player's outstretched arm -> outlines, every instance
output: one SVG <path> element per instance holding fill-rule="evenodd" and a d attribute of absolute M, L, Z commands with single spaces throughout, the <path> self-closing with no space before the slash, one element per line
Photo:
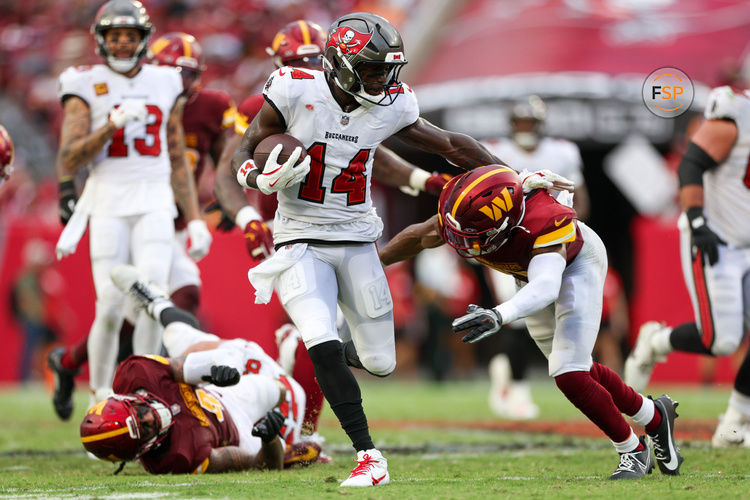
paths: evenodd
<path fill-rule="evenodd" d="M 169 156 L 172 169 L 171 180 L 175 198 L 187 221 L 199 219 L 200 215 L 195 180 L 185 160 L 185 140 L 182 122 L 184 99 L 178 99 L 170 112 L 167 127 L 167 140 Z"/>
<path fill-rule="evenodd" d="M 423 118 L 419 118 L 415 123 L 399 131 L 396 136 L 408 144 L 423 150 L 439 154 L 458 167 L 468 170 L 481 166 L 493 164 L 506 165 L 502 160 L 494 155 L 478 141 L 467 135 L 441 129 Z"/>
<path fill-rule="evenodd" d="M 389 149 L 381 145 L 375 151 L 373 173 L 374 178 L 386 185 L 399 188 L 408 195 L 416 196 L 421 192 L 427 192 L 434 195 L 439 195 L 444 185 L 450 180 L 451 176 L 435 172 L 431 173 L 420 168 L 408 162 Z"/>
<path fill-rule="evenodd" d="M 281 437 L 277 437 L 269 443 L 263 443 L 261 449 L 258 454 L 253 454 L 235 446 L 230 446 L 212 449 L 209 458 L 209 464 L 204 473 L 220 473 L 238 471 L 242 471 L 252 469 L 274 469 L 279 470 L 283 469 L 284 447 Z"/>
<path fill-rule="evenodd" d="M 384 247 L 379 252 L 381 262 L 385 266 L 414 257 L 424 249 L 437 247 L 444 243 L 438 227 L 438 218 L 437 214 L 426 221 L 409 226 L 400 232 Z"/>
<path fill-rule="evenodd" d="M 235 220 L 240 209 L 248 205 L 247 198 L 242 187 L 238 184 L 235 174 L 232 173 L 231 166 L 233 157 L 242 140 L 243 136 L 235 134 L 227 140 L 223 151 L 217 164 L 214 188 L 214 194 L 225 213 L 233 220 Z"/>

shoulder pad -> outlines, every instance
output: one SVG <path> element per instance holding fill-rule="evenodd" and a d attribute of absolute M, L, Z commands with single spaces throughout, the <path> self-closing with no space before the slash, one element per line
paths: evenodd
<path fill-rule="evenodd" d="M 724 86 L 713 89 L 710 93 L 704 113 L 705 119 L 727 119 L 735 121 L 739 118 L 741 103 L 744 96 L 737 93 L 729 86 Z"/>

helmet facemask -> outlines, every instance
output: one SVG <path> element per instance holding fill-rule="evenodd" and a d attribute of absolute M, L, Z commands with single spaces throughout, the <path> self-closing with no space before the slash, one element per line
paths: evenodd
<path fill-rule="evenodd" d="M 345 16 L 334 23 L 330 30 L 323 61 L 323 67 L 333 81 L 339 88 L 365 106 L 381 105 L 386 106 L 392 104 L 403 90 L 399 77 L 401 69 L 407 62 L 403 52 L 403 44 L 397 30 L 386 20 L 376 15 L 365 13 L 358 13 Z M 365 82 L 360 73 L 363 64 L 384 65 L 385 78 L 383 83 Z M 374 94 L 366 92 L 365 87 L 379 87 L 380 91 Z"/>
<path fill-rule="evenodd" d="M 94 23 L 91 27 L 91 32 L 94 36 L 97 45 L 96 53 L 103 57 L 111 69 L 122 74 L 128 73 L 137 66 L 147 53 L 149 39 L 154 29 L 149 17 L 141 3 L 137 1 L 125 0 L 112 0 L 103 6 L 97 15 Z M 126 58 L 118 58 L 111 54 L 105 40 L 105 33 L 112 28 L 135 28 L 141 33 L 141 39 L 136 48 L 132 57 Z"/>

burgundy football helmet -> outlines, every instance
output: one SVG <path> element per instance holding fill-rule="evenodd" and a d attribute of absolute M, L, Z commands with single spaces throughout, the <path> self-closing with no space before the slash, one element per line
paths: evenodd
<path fill-rule="evenodd" d="M 326 39 L 326 34 L 318 24 L 304 20 L 298 20 L 288 24 L 275 35 L 270 47 L 266 47 L 266 52 L 272 57 L 276 67 L 289 66 L 320 69 L 323 49 Z"/>
<path fill-rule="evenodd" d="M 463 255 L 474 256 L 490 253 L 504 244 L 513 229 L 518 226 L 523 218 L 525 208 L 521 181 L 517 173 L 509 167 L 497 165 L 490 165 L 477 168 L 452 179 L 441 192 L 438 208 L 439 225 L 444 240 Z"/>
<path fill-rule="evenodd" d="M 0 124 L 0 180 L 8 177 L 12 171 L 12 167 L 14 156 L 14 146 L 11 137 L 5 128 Z"/>
<path fill-rule="evenodd" d="M 173 414 L 169 407 L 163 400 L 152 394 L 144 391 L 126 395 L 114 395 L 98 403 L 89 409 L 80 426 L 80 436 L 85 449 L 99 458 L 115 462 L 135 460 L 159 444 L 167 437 L 169 429 L 173 424 Z"/>
<path fill-rule="evenodd" d="M 179 32 L 171 32 L 160 37 L 151 44 L 148 51 L 148 59 L 151 64 L 170 66 L 178 68 L 182 75 L 185 92 L 192 92 L 199 80 L 202 73 L 206 68 L 205 60 L 202 48 L 194 36 Z"/>
<path fill-rule="evenodd" d="M 134 0 L 111 0 L 100 8 L 91 27 L 90 31 L 94 36 L 97 45 L 96 52 L 104 58 L 110 68 L 119 73 L 129 73 L 146 55 L 149 39 L 154 29 L 152 22 L 141 2 Z M 109 52 L 104 36 L 105 32 L 112 28 L 135 28 L 141 32 L 141 40 L 138 45 L 133 56 L 129 58 L 117 58 Z"/>

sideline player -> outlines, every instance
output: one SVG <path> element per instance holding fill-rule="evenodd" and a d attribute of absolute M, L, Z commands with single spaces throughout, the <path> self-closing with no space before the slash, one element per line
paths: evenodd
<path fill-rule="evenodd" d="M 0 124 L 0 187 L 4 181 L 8 179 L 13 171 L 14 147 L 11 137 L 5 128 Z"/>
<path fill-rule="evenodd" d="M 278 191 L 279 206 L 274 221 L 274 243 L 278 252 L 248 272 L 258 303 L 269 302 L 276 281 L 280 300 L 302 336 L 314 366 L 319 385 L 356 451 L 358 464 L 341 486 L 369 486 L 387 484 L 390 480 L 386 460 L 374 446 L 364 414 L 360 389 L 347 363 L 381 377 L 389 375 L 396 365 L 392 300 L 374 243 L 384 228 L 371 203 L 370 188 L 373 161 L 379 143 L 393 135 L 410 145 L 442 155 L 454 164 L 467 169 L 500 161 L 473 139 L 465 135 L 445 131 L 420 118 L 415 95 L 409 87 L 398 80 L 401 67 L 407 63 L 400 34 L 386 19 L 369 13 L 353 13 L 336 20 L 330 28 L 323 61 L 325 71 L 285 67 L 273 72 L 264 87 L 264 105 L 245 133 L 232 161 L 232 170 L 241 186 L 257 188 L 266 195 Z M 302 151 L 296 150 L 282 166 L 275 162 L 281 146 L 274 148 L 262 172 L 250 162 L 256 145 L 267 136 L 285 132 L 300 140 L 308 151 L 305 160 L 294 166 Z M 336 327 L 337 303 L 351 331 L 352 341 L 342 345 Z"/>
<path fill-rule="evenodd" d="M 153 42 L 148 50 L 148 61 L 153 64 L 177 68 L 182 78 L 185 98 L 182 120 L 186 143 L 185 158 L 196 185 L 199 181 L 209 155 L 216 166 L 226 141 L 226 130 L 233 124 L 236 110 L 232 99 L 224 92 L 200 87 L 200 78 L 205 66 L 202 48 L 194 37 L 185 33 L 167 33 Z M 168 281 L 168 290 L 172 301 L 179 307 L 196 315 L 199 306 L 201 281 L 199 271 L 193 259 L 186 252 L 188 233 L 183 212 L 178 208 L 178 217 L 174 220 L 175 236 L 172 242 L 172 258 Z M 55 387 L 53 397 L 53 406 L 57 415 L 65 421 L 70 417 L 73 407 L 72 393 L 74 388 L 74 378 L 81 366 L 87 362 L 87 337 L 70 348 L 57 347 L 48 354 L 48 363 L 55 377 Z M 127 318 L 120 335 L 122 343 L 123 336 L 132 335 L 131 318 Z"/>
<path fill-rule="evenodd" d="M 635 388 L 646 388 L 656 362 L 664 361 L 668 352 L 679 351 L 711 356 L 728 356 L 736 351 L 750 325 L 750 233 L 746 230 L 750 214 L 750 176 L 748 166 L 750 149 L 750 93 L 725 86 L 714 89 L 710 94 L 704 114 L 706 121 L 700 125 L 689 143 L 678 169 L 682 213 L 677 223 L 680 233 L 680 250 L 683 274 L 693 305 L 695 321 L 672 327 L 656 322 L 647 322 L 641 327 L 636 344 L 625 364 L 625 380 Z M 712 439 L 712 446 L 719 447 L 749 446 L 747 440 L 750 435 L 750 354 L 747 354 L 737 372 L 727 410 L 721 419 Z"/>
<path fill-rule="evenodd" d="M 71 67 L 60 75 L 58 92 L 65 107 L 57 166 L 60 183 L 61 218 L 65 226 L 57 245 L 58 257 L 73 253 L 87 225 L 90 232 L 90 250 L 96 297 L 96 311 L 88 342 L 91 390 L 100 400 L 110 391 L 118 345 L 116 338 L 125 313 L 123 296 L 110 281 L 109 270 L 116 265 L 131 261 L 156 283 L 165 287 L 168 278 L 173 234 L 172 220 L 176 216 L 175 199 L 186 214 L 192 254 L 197 258 L 207 253 L 211 237 L 199 213 L 195 185 L 184 159 L 184 137 L 182 125 L 182 81 L 174 69 L 141 64 L 153 27 L 142 3 L 132 0 L 111 0 L 99 10 L 91 29 L 97 44 L 97 50 L 107 64 Z M 139 314 L 133 338 L 134 353 L 158 352 L 162 328 L 145 314 Z M 83 192 L 77 202 L 73 177 L 79 169 L 88 165 L 89 173 Z"/>
<path fill-rule="evenodd" d="M 549 372 L 564 395 L 611 439 L 620 456 L 620 464 L 609 479 L 631 479 L 645 476 L 653 467 L 653 459 L 643 437 L 638 438 L 621 414 L 625 413 L 645 427 L 653 443 L 656 460 L 662 473 L 677 476 L 682 459 L 672 437 L 676 403 L 664 394 L 652 402 L 624 384 L 616 373 L 591 359 L 601 317 L 602 293 L 607 264 L 605 248 L 595 232 L 577 220 L 574 210 L 559 203 L 544 189 L 534 190 L 525 197 L 520 177 L 510 168 L 490 164 L 450 180 L 441 194 L 437 214 L 425 222 L 408 227 L 384 247 L 380 253 L 383 264 L 388 265 L 413 256 L 426 248 L 436 247 L 446 242 L 465 258 L 471 258 L 526 283 L 512 298 L 492 309 L 469 305 L 467 314 L 453 321 L 453 331 L 466 333 L 462 342 L 476 342 L 498 332 L 503 325 L 525 317 L 528 330 L 549 363 Z"/>

